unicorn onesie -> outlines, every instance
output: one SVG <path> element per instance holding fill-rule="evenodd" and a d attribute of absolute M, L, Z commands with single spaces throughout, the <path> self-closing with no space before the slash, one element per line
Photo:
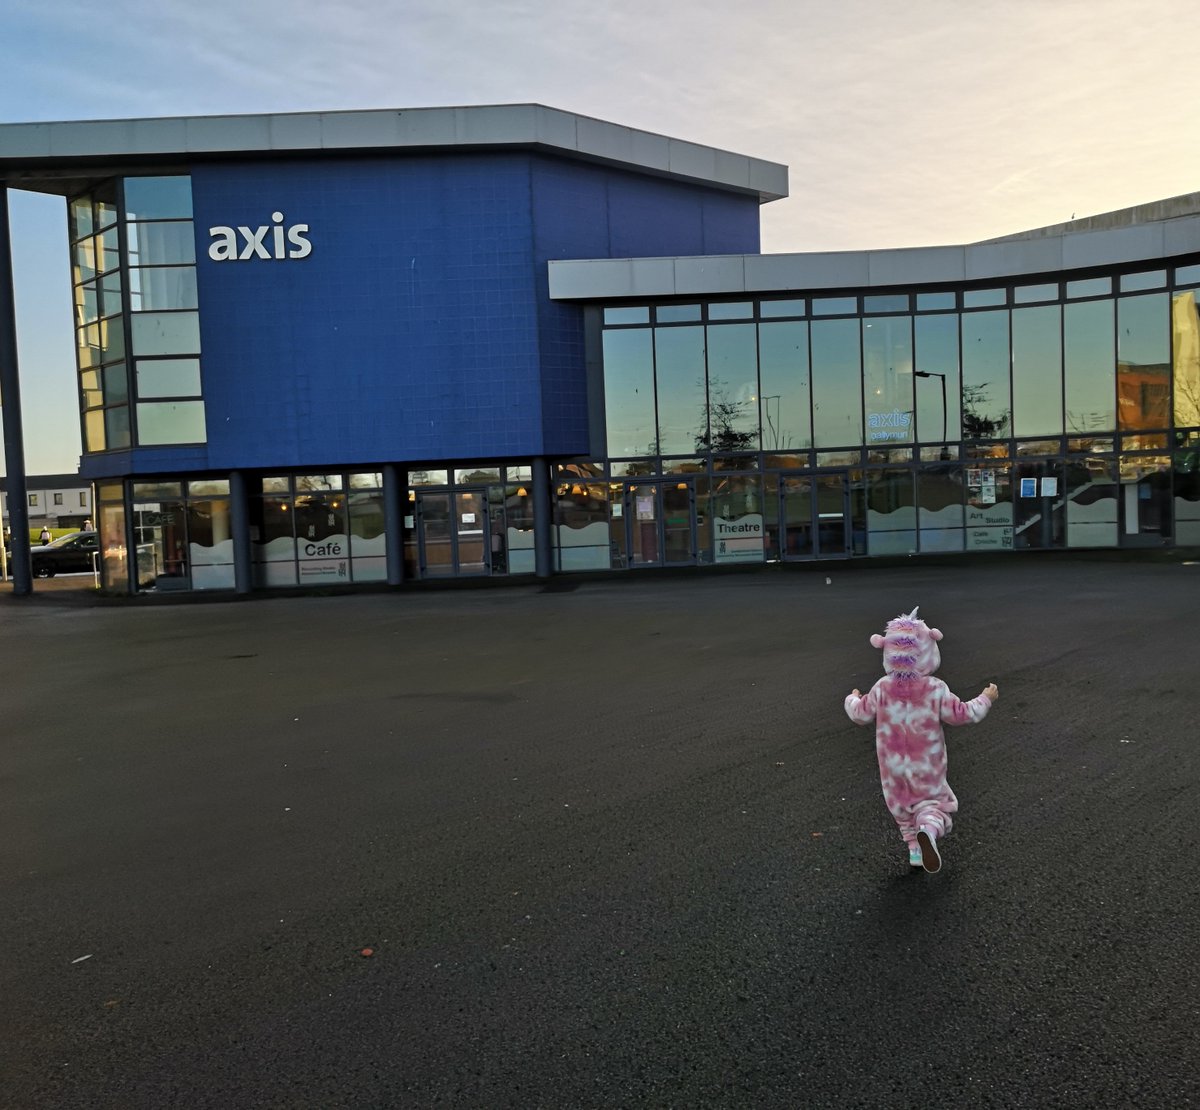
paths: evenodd
<path fill-rule="evenodd" d="M 979 696 L 965 703 L 953 694 L 942 680 L 932 676 L 941 663 L 938 643 L 943 637 L 941 630 L 930 627 L 913 612 L 888 622 L 884 635 L 872 634 L 870 644 L 882 649 L 885 674 L 864 697 L 857 689 L 845 698 L 845 711 L 856 724 L 876 723 L 876 748 L 884 799 L 909 850 L 910 865 L 934 873 L 942 868 L 938 841 L 952 830 L 952 814 L 958 810 L 958 801 L 947 781 L 947 758 L 943 724 L 958 725 L 981 722 L 998 696 L 996 685 L 990 684 Z"/>

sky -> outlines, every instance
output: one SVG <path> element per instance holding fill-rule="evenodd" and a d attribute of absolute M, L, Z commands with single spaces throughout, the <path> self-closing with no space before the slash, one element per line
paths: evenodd
<path fill-rule="evenodd" d="M 10 122 L 534 102 L 789 165 L 791 195 L 762 209 L 762 250 L 777 253 L 965 243 L 1200 190 L 1193 19 L 1177 0 L 741 0 L 607 0 L 203 0 L 54 0 L 0 0 L 0 122 Z M 27 473 L 70 473 L 78 467 L 79 442 L 64 201 L 13 191 L 10 196 Z"/>

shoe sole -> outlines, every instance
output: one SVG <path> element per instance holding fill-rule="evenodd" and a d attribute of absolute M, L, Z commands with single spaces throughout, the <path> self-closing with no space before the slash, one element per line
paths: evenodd
<path fill-rule="evenodd" d="M 917 841 L 922 854 L 922 867 L 928 873 L 936 873 L 941 870 L 942 862 L 935 840 L 922 828 L 917 834 Z"/>

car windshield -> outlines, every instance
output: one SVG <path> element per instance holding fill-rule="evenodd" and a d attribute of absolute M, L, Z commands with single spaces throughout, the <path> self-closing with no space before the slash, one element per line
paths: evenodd
<path fill-rule="evenodd" d="M 88 533 L 76 532 L 67 535 L 54 540 L 49 544 L 44 546 L 55 548 L 67 546 L 73 546 L 75 542 L 91 534 Z"/>

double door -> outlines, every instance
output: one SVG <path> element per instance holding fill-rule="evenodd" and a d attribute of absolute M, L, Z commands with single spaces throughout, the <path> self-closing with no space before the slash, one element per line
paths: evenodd
<path fill-rule="evenodd" d="M 694 481 L 690 480 L 626 483 L 623 498 L 626 549 L 630 568 L 692 565 L 697 561 L 698 527 Z"/>
<path fill-rule="evenodd" d="M 853 529 L 849 475 L 845 471 L 814 474 L 780 474 L 778 486 L 778 516 L 775 530 L 779 559 L 793 560 L 849 557 L 859 545 Z"/>
<path fill-rule="evenodd" d="M 496 504 L 489 504 L 487 488 L 451 490 L 416 490 L 413 522 L 419 578 L 482 576 L 505 571 L 504 505 L 502 499 Z"/>

